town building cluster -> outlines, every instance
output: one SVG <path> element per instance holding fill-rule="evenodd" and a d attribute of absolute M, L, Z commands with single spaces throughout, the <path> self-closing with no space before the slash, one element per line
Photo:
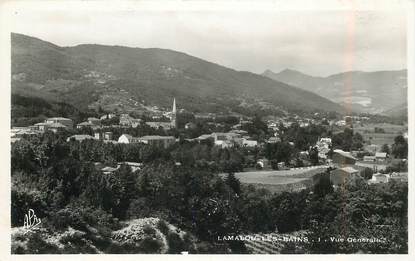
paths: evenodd
<path fill-rule="evenodd" d="M 140 143 L 163 148 L 167 148 L 179 141 L 173 136 L 148 135 L 137 137 L 124 133 L 115 139 L 113 133 L 104 129 L 108 127 L 117 128 L 134 128 L 144 123 L 141 119 L 136 119 L 128 114 L 118 114 L 108 113 L 99 118 L 89 117 L 86 121 L 76 124 L 70 118 L 58 117 L 48 118 L 44 121 L 27 127 L 15 127 L 11 129 L 11 141 L 14 142 L 28 135 L 38 135 L 47 131 L 57 132 L 61 130 L 75 131 L 87 128 L 92 130 L 94 134 L 76 134 L 68 137 L 66 142 L 90 140 L 99 140 L 106 143 L 135 144 Z M 352 151 L 348 152 L 338 149 L 332 150 L 332 139 L 328 137 L 321 137 L 310 149 L 317 149 L 319 164 L 335 168 L 330 173 L 330 179 L 335 188 L 349 182 L 354 183 L 362 179 L 361 172 L 367 168 L 372 169 L 374 173 L 368 184 L 383 183 L 393 179 L 405 179 L 397 174 L 383 174 L 379 172 L 385 170 L 390 162 L 387 153 L 379 151 L 379 146 L 370 144 L 365 146 L 363 151 Z M 185 139 L 189 141 L 195 141 L 201 143 L 210 142 L 221 148 L 241 147 L 254 148 L 263 145 L 249 135 L 242 127 L 246 124 L 252 124 L 252 118 L 240 116 L 239 122 L 231 127 L 229 132 L 213 132 L 209 134 L 204 134 L 192 139 Z M 358 123 L 367 119 L 367 117 L 345 116 L 343 120 L 337 121 L 328 121 L 324 118 L 318 120 L 311 118 L 302 118 L 297 115 L 287 114 L 283 116 L 270 116 L 265 118 L 266 124 L 272 136 L 265 139 L 264 143 L 274 144 L 280 142 L 282 130 L 296 123 L 301 127 L 324 122 L 330 126 L 352 126 L 352 123 Z M 144 122 L 151 128 L 169 130 L 178 128 L 176 101 L 174 98 L 171 112 L 165 112 L 162 116 L 170 118 L 170 121 L 150 121 Z M 195 118 L 199 120 L 206 120 L 208 124 L 213 124 L 217 128 L 221 123 L 215 122 L 216 114 L 210 113 L 196 113 Z M 310 151 L 299 151 L 296 158 L 310 166 Z M 261 168 L 269 168 L 270 160 L 263 158 L 258 158 L 255 163 Z M 296 165 L 295 158 L 288 162 L 278 162 L 278 169 L 287 169 L 286 165 L 291 166 Z M 120 122 L 116 125 L 106 126 L 102 123 L 118 116 Z M 104 173 L 110 173 L 115 171 L 123 164 L 119 163 L 117 167 L 102 167 Z M 196 128 L 196 123 L 189 122 L 184 125 L 185 130 L 191 130 Z M 135 169 L 139 169 L 138 163 L 124 163 Z M 294 141 L 289 141 L 290 147 L 295 145 Z M 361 152 L 365 152 L 365 156 L 358 156 Z"/>

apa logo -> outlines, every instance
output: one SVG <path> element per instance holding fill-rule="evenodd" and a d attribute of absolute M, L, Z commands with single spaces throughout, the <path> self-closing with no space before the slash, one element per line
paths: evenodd
<path fill-rule="evenodd" d="M 36 216 L 34 210 L 30 208 L 27 214 L 25 214 L 24 221 L 24 225 L 23 225 L 26 230 L 25 234 L 30 231 L 36 230 L 41 223 L 41 219 Z"/>

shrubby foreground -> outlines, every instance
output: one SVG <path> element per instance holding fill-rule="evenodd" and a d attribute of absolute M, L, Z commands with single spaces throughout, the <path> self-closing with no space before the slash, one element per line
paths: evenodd
<path fill-rule="evenodd" d="M 249 186 L 242 185 L 232 174 L 233 169 L 224 170 L 230 173 L 224 180 L 217 174 L 218 168 L 208 168 L 198 162 L 184 162 L 179 166 L 174 163 L 177 156 L 193 149 L 198 145 L 180 144 L 169 150 L 156 149 L 143 145 L 105 145 L 98 142 L 65 142 L 60 136 L 47 134 L 39 138 L 23 139 L 12 144 L 12 253 L 179 253 L 184 250 L 193 253 L 251 253 L 245 244 L 237 241 L 217 241 L 218 237 L 230 235 L 248 235 L 256 233 L 291 233 L 304 230 L 309 239 L 308 243 L 285 243 L 279 253 L 407 253 L 407 184 L 394 182 L 378 185 L 357 184 L 333 191 L 327 176 L 323 174 L 320 181 L 314 188 L 296 192 L 275 194 Z M 104 174 L 94 168 L 94 161 L 100 161 L 109 164 L 127 160 L 144 162 L 144 168 L 134 174 L 128 166 L 123 166 L 111 174 Z M 33 209 L 38 217 L 42 219 L 42 228 L 22 236 L 23 219 L 29 208 Z M 356 238 L 373 237 L 386 239 L 381 243 L 361 242 L 331 242 L 329 238 Z M 216 166 L 228 166 L 232 161 L 232 152 L 214 159 Z"/>

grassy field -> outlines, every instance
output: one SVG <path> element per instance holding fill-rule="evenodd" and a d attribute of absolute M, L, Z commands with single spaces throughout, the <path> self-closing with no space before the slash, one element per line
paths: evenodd
<path fill-rule="evenodd" d="M 394 142 L 395 137 L 399 135 L 398 134 L 390 133 L 364 133 L 362 134 L 364 141 L 365 141 L 375 145 L 381 145 L 385 144 L 392 145 Z"/>
<path fill-rule="evenodd" d="M 354 126 L 354 131 L 360 133 L 363 137 L 365 142 L 370 142 L 370 144 L 381 145 L 386 144 L 390 145 L 394 143 L 394 138 L 399 135 L 402 134 L 408 130 L 407 126 L 401 125 L 397 125 L 385 123 L 381 123 L 377 124 L 366 124 L 363 126 Z M 383 129 L 386 133 L 375 133 L 375 127 Z"/>
<path fill-rule="evenodd" d="M 272 192 L 295 191 L 300 190 L 313 185 L 314 184 L 313 177 L 316 175 L 325 171 L 326 166 L 320 166 L 318 167 L 300 168 L 296 169 L 275 171 L 255 171 L 243 172 L 235 173 L 235 177 L 239 179 L 242 184 L 251 184 L 259 188 L 264 188 L 269 190 Z M 225 178 L 226 174 L 220 174 Z"/>
<path fill-rule="evenodd" d="M 366 133 L 374 133 L 374 131 L 375 127 L 384 129 L 386 133 L 390 133 L 399 134 L 407 131 L 408 127 L 405 125 L 398 125 L 386 123 L 380 123 L 374 124 L 376 123 L 373 123 L 369 124 L 365 124 L 362 126 L 357 125 L 353 126 L 354 131 L 361 133 L 361 134 Z"/>

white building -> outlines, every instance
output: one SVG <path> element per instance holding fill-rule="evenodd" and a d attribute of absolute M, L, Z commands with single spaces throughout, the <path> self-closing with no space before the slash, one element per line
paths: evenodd
<path fill-rule="evenodd" d="M 255 140 L 251 140 L 243 139 L 242 141 L 242 145 L 248 147 L 256 147 L 258 144 L 259 143 Z"/>
<path fill-rule="evenodd" d="M 382 162 L 386 160 L 387 157 L 387 153 L 383 152 L 376 152 L 375 155 L 376 159 L 378 162 Z"/>
<path fill-rule="evenodd" d="M 372 179 L 367 182 L 370 184 L 375 184 L 384 183 L 388 183 L 390 178 L 390 176 L 389 174 L 385 174 L 377 173 L 372 175 Z"/>
<path fill-rule="evenodd" d="M 123 143 L 127 144 L 132 143 L 138 143 L 139 141 L 139 139 L 128 134 L 123 134 L 119 137 L 118 142 L 119 143 Z"/>

